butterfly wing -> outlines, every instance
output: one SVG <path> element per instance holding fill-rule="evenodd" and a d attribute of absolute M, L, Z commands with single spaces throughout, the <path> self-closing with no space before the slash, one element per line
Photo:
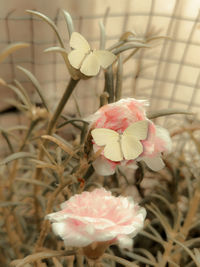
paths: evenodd
<path fill-rule="evenodd" d="M 144 121 L 139 121 L 131 124 L 124 132 L 123 135 L 128 135 L 132 136 L 136 139 L 139 140 L 143 140 L 147 138 L 148 130 L 148 121 L 146 120 L 142 120 Z"/>
<path fill-rule="evenodd" d="M 68 54 L 68 58 L 70 63 L 74 68 L 78 69 L 80 68 L 84 58 L 85 58 L 86 54 L 84 50 L 73 50 Z"/>
<path fill-rule="evenodd" d="M 84 59 L 80 69 L 81 72 L 87 76 L 93 76 L 97 75 L 100 69 L 100 64 L 97 57 L 96 56 L 92 51 L 89 55 L 87 55 L 85 59 Z"/>
<path fill-rule="evenodd" d="M 104 152 L 104 156 L 108 159 L 112 160 L 113 161 L 120 161 L 123 159 L 123 155 L 121 149 L 121 147 L 119 141 L 119 134 L 116 132 L 112 130 L 103 128 L 98 128 L 91 131 L 91 134 L 96 144 L 100 146 L 104 146 L 105 144 Z"/>
<path fill-rule="evenodd" d="M 121 145 L 124 157 L 127 160 L 133 160 L 137 158 L 143 151 L 143 147 L 140 141 L 137 140 L 134 136 L 126 135 L 122 135 L 121 141 Z"/>
<path fill-rule="evenodd" d="M 70 39 L 70 47 L 74 49 L 80 50 L 84 50 L 86 54 L 88 52 L 89 52 L 91 48 L 90 47 L 89 43 L 87 41 L 81 34 L 77 32 L 73 32 Z"/>
<path fill-rule="evenodd" d="M 143 151 L 143 147 L 140 141 L 138 140 L 143 140 L 147 138 L 148 128 L 148 121 L 143 120 L 143 121 L 136 122 L 130 125 L 124 132 L 121 139 L 121 143 L 123 154 L 126 160 L 133 160 L 137 158 Z"/>
<path fill-rule="evenodd" d="M 104 50 L 96 50 L 92 53 L 94 53 L 98 59 L 99 63 L 102 66 L 100 67 L 106 68 L 112 64 L 116 59 L 117 57 L 112 53 L 108 51 Z"/>
<path fill-rule="evenodd" d="M 70 63 L 74 68 L 78 69 L 80 68 L 83 61 L 85 57 L 90 50 L 90 47 L 87 41 L 82 35 L 77 32 L 73 32 L 70 39 L 70 47 L 71 47 L 75 50 L 73 50 L 68 54 L 68 58 Z"/>

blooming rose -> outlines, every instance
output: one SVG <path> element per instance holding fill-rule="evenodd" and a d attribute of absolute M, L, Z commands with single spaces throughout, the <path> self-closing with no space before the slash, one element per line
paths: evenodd
<path fill-rule="evenodd" d="M 161 153 L 167 151 L 169 152 L 171 149 L 171 140 L 169 134 L 167 130 L 159 126 L 154 125 L 152 121 L 147 119 L 145 109 L 146 101 L 138 100 L 131 98 L 123 99 L 117 102 L 103 106 L 94 114 L 87 119 L 91 122 L 91 129 L 102 128 L 110 129 L 122 134 L 127 127 L 131 124 L 139 121 L 148 120 L 148 134 L 146 139 L 140 141 L 143 147 L 143 152 L 134 160 L 127 160 L 123 159 L 122 161 L 112 161 L 106 158 L 103 151 L 99 157 L 95 161 L 93 165 L 97 173 L 101 175 L 109 175 L 114 174 L 116 167 L 119 165 L 130 167 L 136 167 L 135 163 L 142 160 L 146 163 L 148 167 L 155 171 L 157 171 L 163 168 L 164 164 L 161 157 Z M 93 139 L 93 146 L 94 152 L 98 151 L 101 147 L 96 144 Z"/>
<path fill-rule="evenodd" d="M 62 210 L 61 211 L 49 214 L 46 218 L 53 222 L 52 227 L 55 234 L 60 236 L 63 239 L 66 246 L 79 247 L 83 247 L 83 250 L 88 257 L 89 254 L 93 248 L 93 254 L 98 249 L 102 252 L 102 247 L 104 252 L 105 248 L 114 243 L 118 242 L 123 247 L 131 247 L 132 243 L 132 239 L 143 226 L 143 224 L 146 214 L 145 209 L 138 206 L 131 197 L 115 197 L 111 195 L 111 192 L 107 191 L 103 188 L 97 189 L 91 192 L 85 192 L 75 195 L 61 205 Z M 90 255 L 90 258 L 97 258 L 100 256 L 95 256 Z"/>

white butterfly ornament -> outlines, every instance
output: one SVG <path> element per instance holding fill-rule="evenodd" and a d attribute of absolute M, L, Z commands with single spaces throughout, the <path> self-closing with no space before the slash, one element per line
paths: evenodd
<path fill-rule="evenodd" d="M 140 141 L 147 138 L 148 130 L 148 120 L 144 120 L 133 123 L 121 134 L 113 130 L 104 128 L 97 128 L 91 131 L 91 134 L 95 142 L 99 146 L 104 146 L 104 156 L 108 159 L 115 161 L 120 161 L 124 159 L 127 160 L 133 160 L 137 158 L 143 151 L 143 146 Z"/>
<path fill-rule="evenodd" d="M 73 32 L 70 39 L 70 47 L 74 49 L 68 54 L 68 58 L 71 65 L 76 69 L 80 69 L 81 73 L 85 74 L 87 76 L 93 76 L 97 75 L 100 69 L 100 67 L 106 68 L 112 64 L 116 59 L 117 57 L 112 53 L 106 50 L 92 50 L 89 44 L 85 38 L 80 34 L 77 32 Z"/>

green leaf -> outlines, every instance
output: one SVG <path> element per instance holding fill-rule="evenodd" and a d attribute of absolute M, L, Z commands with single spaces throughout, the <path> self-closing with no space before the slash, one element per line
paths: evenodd
<path fill-rule="evenodd" d="M 23 205 L 27 205 L 27 204 L 20 202 L 6 201 L 4 202 L 0 202 L 0 207 L 5 207 L 14 206 Z"/>
<path fill-rule="evenodd" d="M 114 50 L 113 52 L 115 55 L 119 55 L 118 54 L 131 49 L 138 48 L 148 48 L 152 47 L 146 44 L 141 43 L 137 42 L 139 43 L 133 43 L 126 45 L 124 45 Z"/>
<path fill-rule="evenodd" d="M 61 55 L 68 56 L 68 54 L 66 50 L 66 49 L 59 47 L 51 47 L 44 50 L 45 53 L 52 52 L 59 52 Z"/>
<path fill-rule="evenodd" d="M 8 163 L 12 161 L 24 158 L 35 158 L 35 155 L 32 154 L 28 152 L 18 152 L 16 153 L 15 153 L 11 155 L 10 155 L 1 161 L 0 160 L 0 165 L 3 165 Z"/>
<path fill-rule="evenodd" d="M 15 43 L 7 46 L 0 54 L 0 62 L 1 62 L 8 56 L 15 51 L 19 49 L 28 47 L 31 46 L 27 43 L 19 42 L 20 43 Z"/>
<path fill-rule="evenodd" d="M 18 97 L 22 102 L 22 103 L 28 107 L 30 107 L 29 103 L 24 95 L 19 89 L 20 88 L 18 88 L 14 86 L 9 84 L 10 85 L 7 85 L 10 89 L 14 91 Z"/>
<path fill-rule="evenodd" d="M 118 58 L 117 72 L 116 75 L 116 82 L 115 95 L 115 99 L 116 101 L 120 100 L 121 96 L 122 89 L 123 75 L 123 65 L 121 53 Z"/>
<path fill-rule="evenodd" d="M 69 36 L 70 38 L 71 36 L 71 35 L 74 31 L 74 27 L 73 22 L 71 16 L 67 11 L 63 10 L 64 17 L 67 25 Z"/>
<path fill-rule="evenodd" d="M 26 91 L 26 90 L 19 81 L 15 80 L 14 81 L 14 82 L 19 89 L 22 93 L 26 99 L 29 104 L 30 107 L 32 104 L 30 100 L 29 96 Z"/>
<path fill-rule="evenodd" d="M 100 32 L 100 48 L 101 50 L 105 49 L 105 45 L 106 37 L 105 30 L 104 26 L 102 22 L 99 22 Z"/>
<path fill-rule="evenodd" d="M 15 181 L 23 182 L 28 183 L 34 184 L 45 187 L 51 190 L 52 191 L 54 191 L 54 188 L 51 186 L 43 182 L 39 181 L 35 179 L 21 178 L 15 178 Z"/>
<path fill-rule="evenodd" d="M 17 68 L 26 74 L 26 75 L 30 80 L 33 84 L 42 101 L 44 105 L 47 110 L 48 112 L 49 110 L 49 109 L 46 101 L 42 93 L 42 89 L 38 81 L 32 73 L 26 69 L 20 66 L 17 66 Z"/>
<path fill-rule="evenodd" d="M 12 154 L 13 152 L 14 154 L 14 150 L 11 142 L 10 141 L 9 136 L 8 138 L 8 133 L 4 131 L 1 132 L 2 135 L 5 139 Z"/>
<path fill-rule="evenodd" d="M 55 143 L 56 144 L 63 150 L 68 154 L 72 156 L 77 158 L 78 157 L 74 154 L 76 154 L 72 147 L 68 146 L 70 145 L 68 144 L 59 136 L 55 134 L 54 135 L 54 136 L 47 135 L 43 135 L 42 138 L 49 140 Z"/>
<path fill-rule="evenodd" d="M 62 48 L 66 47 L 64 45 L 64 43 L 59 33 L 57 26 L 55 24 L 50 18 L 43 14 L 39 12 L 31 10 L 26 10 L 27 12 L 40 18 L 48 24 L 50 25 L 50 26 L 56 34 L 59 42 Z"/>
<path fill-rule="evenodd" d="M 22 104 L 18 101 L 17 101 L 12 98 L 13 99 L 9 98 L 7 98 L 3 100 L 4 102 L 10 104 L 10 105 L 15 107 L 19 110 L 22 111 L 22 112 L 27 110 L 27 106 L 26 106 Z"/>
<path fill-rule="evenodd" d="M 161 110 L 151 111 L 147 113 L 147 117 L 150 119 L 158 118 L 159 117 L 172 115 L 179 114 L 194 115 L 194 113 L 179 109 L 165 109 Z"/>
<path fill-rule="evenodd" d="M 112 66 L 109 66 L 105 73 L 105 85 L 104 92 L 108 92 L 109 96 L 108 98 L 108 102 L 110 103 L 114 102 L 114 88 L 113 73 Z"/>

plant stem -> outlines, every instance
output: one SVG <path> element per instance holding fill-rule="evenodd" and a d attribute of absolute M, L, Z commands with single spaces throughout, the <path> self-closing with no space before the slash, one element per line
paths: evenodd
<path fill-rule="evenodd" d="M 109 94 L 108 101 L 110 103 L 114 102 L 114 88 L 113 73 L 112 66 L 110 66 L 105 73 L 105 85 L 104 92 L 107 92 Z"/>
<path fill-rule="evenodd" d="M 63 110 L 63 109 L 72 93 L 79 80 L 74 80 L 71 78 L 69 83 L 59 103 L 52 117 L 52 118 L 49 123 L 47 131 L 47 134 L 51 134 L 58 118 Z"/>
<path fill-rule="evenodd" d="M 195 218 L 199 207 L 200 199 L 200 189 L 198 184 L 197 187 L 192 198 L 190 200 L 188 211 L 183 225 L 180 230 L 180 233 L 179 238 L 177 238 L 178 241 L 182 243 L 186 240 L 187 240 L 187 237 L 190 230 L 190 226 L 192 225 L 193 221 Z M 180 264 L 181 254 L 179 253 L 174 255 L 173 259 L 175 263 Z"/>
<path fill-rule="evenodd" d="M 159 264 L 155 266 L 157 267 L 165 267 L 170 257 L 171 252 L 173 248 L 173 242 L 174 241 L 170 240 L 169 241 L 165 243 L 164 247 L 164 251 L 161 262 L 157 263 Z"/>
<path fill-rule="evenodd" d="M 49 214 L 52 210 L 52 208 L 54 201 L 57 196 L 65 187 L 71 183 L 71 178 L 64 183 L 65 184 L 60 184 L 59 186 L 53 193 L 50 197 L 48 201 L 45 213 L 45 215 Z M 40 235 L 36 243 L 35 250 L 36 252 L 37 250 L 37 249 L 42 247 L 47 233 L 49 229 L 49 221 L 47 220 L 43 220 L 42 226 L 41 228 Z"/>
<path fill-rule="evenodd" d="M 180 232 L 186 237 L 187 237 L 189 231 L 196 214 L 199 206 L 200 200 L 200 191 L 198 187 L 195 191 L 193 198 L 190 201 L 189 209 L 184 223 L 182 228 Z"/>
<path fill-rule="evenodd" d="M 53 131 L 58 118 L 59 118 L 60 114 L 62 113 L 63 109 L 72 93 L 79 80 L 74 80 L 71 78 L 67 87 L 52 117 L 50 121 L 47 129 L 47 133 L 48 135 L 52 134 Z M 35 209 L 35 215 L 37 224 L 38 232 L 40 227 L 39 219 L 39 216 L 38 201 L 36 196 L 38 195 L 38 188 L 39 188 L 36 184 L 34 187 L 34 193 L 35 199 L 34 197 Z M 39 180 L 40 176 L 41 176 L 42 170 L 41 168 L 36 168 L 35 176 L 35 180 Z M 42 146 L 40 146 L 39 154 L 38 159 L 41 160 L 42 160 L 44 155 L 44 151 L 42 148 Z M 43 144 L 44 146 L 47 141 L 47 140 L 45 140 L 44 139 Z"/>

